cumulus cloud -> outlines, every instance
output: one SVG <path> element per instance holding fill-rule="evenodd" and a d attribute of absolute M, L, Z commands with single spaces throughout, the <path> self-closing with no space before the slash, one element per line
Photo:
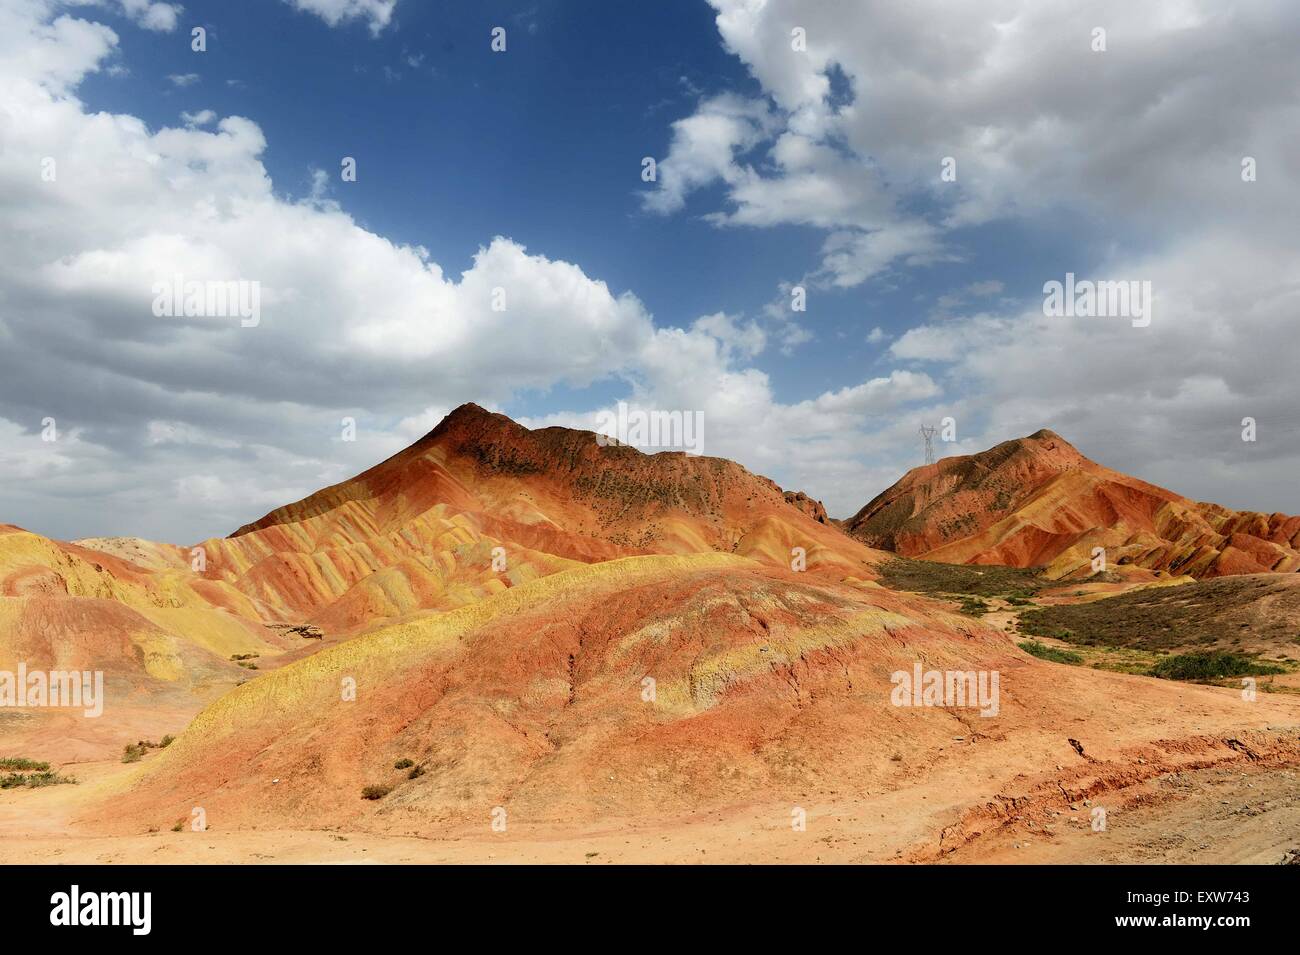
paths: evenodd
<path fill-rule="evenodd" d="M 703 188 L 721 183 L 727 204 L 706 214 L 721 228 L 799 224 L 826 233 L 813 278 L 847 288 L 894 270 L 945 264 L 963 254 L 958 231 L 1008 216 L 1116 233 L 1090 277 L 1151 280 L 1157 300 L 1150 328 L 1099 319 L 1047 319 L 1036 305 L 1007 309 L 1002 277 L 967 278 L 931 321 L 897 334 L 875 327 L 866 339 L 888 349 L 862 381 L 798 401 L 754 364 L 763 353 L 810 337 L 788 314 L 788 293 L 756 322 L 733 312 L 654 319 L 637 296 L 504 236 L 486 237 L 466 270 L 450 275 L 423 250 L 362 229 L 313 175 L 308 196 L 287 199 L 262 166 L 268 139 L 254 118 L 187 112 L 183 127 L 152 128 L 136 116 L 86 111 L 75 87 L 116 53 L 117 34 L 49 0 L 11 0 L 0 7 L 0 323 L 0 517 L 64 536 L 127 532 L 184 542 L 227 531 L 282 503 L 360 471 L 416 439 L 464 399 L 505 410 L 524 392 L 595 385 L 642 408 L 704 411 L 705 448 L 823 498 L 833 514 L 848 515 L 919 459 L 917 425 L 951 414 L 959 422 L 956 454 L 1052 425 L 1102 462 L 1222 503 L 1300 511 L 1295 489 L 1296 380 L 1287 364 L 1300 277 L 1291 223 L 1297 210 L 1295 71 L 1296 14 L 1279 3 L 1226 12 L 1193 2 L 1105 8 L 1111 59 L 1065 68 L 1094 25 L 1067 4 L 994 2 L 992 13 L 926 5 L 716 3 L 723 42 L 751 67 L 763 96 L 713 95 L 676 125 L 646 211 L 679 215 Z M 154 316 L 155 285 L 181 280 L 258 283 L 262 320 Z M 394 4 L 297 0 L 332 24 L 362 18 L 376 31 L 388 24 Z M 595 427 L 597 408 L 526 421 Z M 958 157 L 956 189 L 937 185 L 942 156 Z M 808 55 L 789 55 L 790 24 L 807 27 Z M 1239 420 L 1257 417 L 1261 441 L 1244 448 Z M 1239 159 L 1258 158 L 1259 182 L 1242 183 Z M 45 418 L 57 420 L 59 441 L 40 440 Z M 1278 40 L 1256 51 L 1248 41 L 1262 31 Z M 356 441 L 343 441 L 343 419 L 356 419 Z"/>
<path fill-rule="evenodd" d="M 1151 329 L 1133 329 L 1127 322 L 1045 319 L 1037 302 L 1008 301 L 1002 277 L 985 278 L 940 298 L 929 321 L 895 338 L 888 357 L 933 376 L 946 398 L 923 413 L 959 417 L 967 450 L 1052 425 L 1103 461 L 1191 493 L 1240 506 L 1300 509 L 1294 486 L 1297 384 L 1281 358 L 1293 341 L 1297 250 L 1293 223 L 1300 212 L 1300 106 L 1293 96 L 1300 70 L 1292 51 L 1300 40 L 1300 7 L 1275 0 L 1228 6 L 1205 0 L 1175 0 L 1138 4 L 1107 0 L 1003 0 L 962 6 L 943 2 L 711 0 L 723 45 L 746 65 L 762 93 L 729 105 L 730 113 L 766 117 L 729 140 L 730 154 L 686 134 L 693 119 L 713 117 L 717 95 L 677 124 L 665 162 L 703 171 L 661 186 L 668 199 L 645 201 L 654 212 L 691 208 L 693 192 L 721 182 L 725 202 L 704 215 L 719 226 L 809 225 L 826 230 L 822 253 L 808 278 L 846 289 L 894 271 L 963 261 L 991 223 L 1073 238 L 1080 278 L 1152 281 L 1158 311 Z M 862 448 L 898 448 L 911 441 L 915 423 L 865 434 Z M 1240 419 L 1251 414 L 1274 424 L 1268 447 L 1240 442 Z M 1106 28 L 1106 51 L 1093 51 L 1093 29 Z M 806 52 L 790 46 L 796 26 L 807 33 Z M 1260 171 L 1255 182 L 1241 176 L 1247 159 Z M 956 178 L 942 178 L 947 158 Z"/>
<path fill-rule="evenodd" d="M 205 126 L 211 124 L 217 117 L 215 112 L 209 109 L 206 109 L 195 112 L 182 111 L 180 115 L 183 122 L 188 126 Z"/>
<path fill-rule="evenodd" d="M 123 12 L 142 28 L 158 32 L 170 32 L 175 29 L 183 9 L 181 5 L 153 0 L 118 0 Z"/>
<path fill-rule="evenodd" d="M 315 14 L 331 26 L 358 19 L 367 21 L 372 34 L 378 35 L 390 23 L 398 0 L 283 0 L 299 10 Z"/>
<path fill-rule="evenodd" d="M 721 179 L 730 184 L 738 183 L 746 174 L 737 157 L 757 145 L 770 130 L 772 117 L 764 104 L 729 95 L 704 100 L 693 115 L 674 123 L 669 155 L 657 165 L 657 189 L 642 194 L 642 201 L 647 210 L 659 213 L 670 213 L 681 209 L 689 193 Z"/>
<path fill-rule="evenodd" d="M 712 0 L 723 43 L 746 64 L 765 94 L 749 103 L 726 98 L 728 114 L 766 116 L 763 126 L 720 123 L 715 97 L 702 103 L 694 115 L 677 123 L 665 167 L 690 171 L 661 179 L 661 196 L 645 200 L 657 212 L 682 208 L 690 191 L 720 179 L 726 184 L 727 207 L 710 213 L 716 223 L 732 225 L 808 224 L 841 231 L 828 242 L 821 275 L 838 286 L 853 286 L 891 266 L 931 262 L 950 241 L 947 231 L 1009 217 L 1071 215 L 1111 228 L 1118 222 L 1166 237 L 1215 214 L 1239 219 L 1258 196 L 1244 198 L 1238 173 L 1243 156 L 1252 156 L 1278 180 L 1296 181 L 1295 139 L 1300 109 L 1293 96 L 1297 68 L 1289 51 L 1300 36 L 1300 8 L 1278 1 L 1228 7 L 1207 0 L 1173 0 L 1140 4 L 1103 0 L 1082 5 L 1068 0 L 1004 0 L 956 7 L 940 0 L 901 4 L 879 0 L 831 0 L 813 5 L 792 0 Z M 1256 219 L 1273 233 L 1300 210 L 1300 188 L 1274 192 L 1286 214 Z M 1106 52 L 1092 51 L 1092 30 L 1102 23 L 1108 32 Z M 806 30 L 807 51 L 791 49 L 793 27 Z M 726 151 L 742 148 L 758 158 L 742 165 Z M 955 182 L 940 179 L 945 157 L 954 160 Z"/>
<path fill-rule="evenodd" d="M 1125 261 L 1123 271 L 1152 283 L 1154 303 L 1151 325 L 1140 329 L 1124 318 L 1046 317 L 1040 307 L 1021 313 L 984 313 L 912 327 L 891 345 L 891 358 L 924 368 L 970 396 L 955 413 L 972 436 L 1012 436 L 1049 425 L 1105 464 L 1135 473 L 1189 495 L 1251 510 L 1297 510 L 1293 476 L 1300 465 L 1300 416 L 1296 412 L 1297 386 L 1290 349 L 1278 345 L 1295 340 L 1295 314 L 1300 301 L 1300 270 L 1292 247 L 1265 246 L 1226 231 L 1208 231 L 1153 254 Z M 1259 422 L 1259 440 L 1253 444 L 1241 441 L 1242 418 Z"/>
<path fill-rule="evenodd" d="M 821 274 L 827 276 L 832 284 L 839 287 L 853 287 L 893 267 L 905 267 L 930 264 L 942 260 L 956 260 L 955 254 L 945 251 L 938 230 L 926 223 L 912 221 L 883 226 L 872 231 L 844 231 L 832 233 L 823 245 L 824 260 Z"/>
<path fill-rule="evenodd" d="M 712 315 L 701 317 L 693 323 L 692 330 L 712 336 L 721 343 L 725 354 L 736 354 L 746 357 L 755 357 L 765 349 L 767 342 L 767 335 L 757 323 L 752 321 L 743 323 L 735 317 L 720 312 Z"/>
<path fill-rule="evenodd" d="M 364 469 L 409 443 L 463 400 L 502 408 L 522 392 L 611 382 L 633 401 L 706 412 L 713 450 L 788 480 L 818 473 L 818 462 L 852 453 L 854 415 L 890 415 L 935 393 L 925 372 L 900 371 L 802 405 L 781 403 L 767 375 L 749 364 L 767 346 L 764 329 L 742 316 L 717 312 L 671 328 L 656 322 L 636 296 L 503 236 L 486 240 L 463 273 L 449 275 L 419 247 L 400 244 L 362 228 L 314 181 L 310 195 L 294 200 L 275 189 L 261 159 L 267 136 L 250 117 L 190 114 L 184 127 L 152 128 L 137 116 L 88 112 L 75 96 L 76 84 L 114 53 L 117 36 L 105 27 L 64 16 L 47 0 L 14 0 L 0 14 L 0 194 L 6 229 L 0 244 L 0 433 L 14 437 L 0 461 L 0 516 L 61 536 L 131 533 L 184 542 L 231 530 L 267 510 Z M 257 283 L 261 320 L 247 328 L 237 316 L 158 316 L 154 307 L 160 286 L 194 283 Z M 58 422 L 59 441 L 42 442 L 38 431 L 47 416 Z M 344 419 L 356 421 L 356 441 L 344 440 Z M 54 178 L 43 178 L 44 159 L 53 159 Z"/>

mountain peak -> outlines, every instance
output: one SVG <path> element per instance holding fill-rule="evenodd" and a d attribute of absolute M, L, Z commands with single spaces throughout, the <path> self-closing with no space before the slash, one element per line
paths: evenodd
<path fill-rule="evenodd" d="M 457 418 L 485 417 L 494 415 L 495 413 L 473 402 L 464 402 L 446 415 L 444 421 Z"/>
<path fill-rule="evenodd" d="M 847 532 L 871 546 L 937 562 L 1049 567 L 1052 575 L 1091 574 L 1094 547 L 1104 547 L 1112 571 L 1200 576 L 1295 569 L 1300 563 L 1300 518 L 1247 514 L 1195 503 L 1167 490 L 1094 463 L 1053 430 L 1041 429 L 1026 437 L 1010 440 L 973 455 L 955 456 L 912 470 L 842 525 Z"/>
<path fill-rule="evenodd" d="M 429 432 L 417 443 L 422 444 L 435 437 L 452 432 L 464 433 L 471 432 L 485 433 L 494 431 L 518 429 L 527 430 L 507 416 L 487 409 L 473 402 L 466 402 L 453 409 Z"/>
<path fill-rule="evenodd" d="M 986 450 L 967 455 L 957 455 L 940 459 L 936 464 L 915 468 L 907 473 L 898 483 L 908 485 L 931 480 L 934 475 L 955 474 L 965 476 L 1007 469 L 1015 461 L 1033 461 L 1024 467 L 1045 473 L 1054 473 L 1086 465 L 1094 464 L 1073 445 L 1054 431 L 1044 428 L 1024 437 L 1009 439 Z"/>
<path fill-rule="evenodd" d="M 1065 472 L 1099 467 L 1053 430 L 1044 428 L 1024 437 L 1010 439 L 978 453 L 943 458 L 935 463 L 912 469 L 891 487 L 879 495 L 843 524 L 847 532 L 873 546 L 911 556 L 939 548 L 978 532 L 1011 512 L 1043 485 Z"/>
<path fill-rule="evenodd" d="M 1016 443 L 1025 446 L 1035 445 L 1043 451 L 1059 451 L 1082 458 L 1083 456 L 1074 445 L 1055 431 L 1043 428 L 1024 438 L 1016 439 Z"/>
<path fill-rule="evenodd" d="M 866 557 L 865 549 L 830 524 L 820 503 L 797 492 L 786 493 L 773 482 L 728 459 L 676 452 L 649 453 L 604 439 L 592 431 L 555 427 L 532 429 L 471 402 L 456 407 L 419 441 L 359 475 L 280 508 L 237 530 L 233 538 L 264 531 L 281 551 L 328 543 L 365 548 L 373 537 L 400 538 L 414 525 L 453 521 L 452 538 L 479 535 L 514 551 L 528 549 L 567 559 L 589 560 L 644 553 L 734 552 L 787 565 L 792 545 L 818 552 L 823 564 L 855 569 Z"/>
<path fill-rule="evenodd" d="M 1048 440 L 1065 441 L 1060 435 L 1050 429 L 1042 428 L 1027 437 L 1028 439 L 1041 440 Z"/>

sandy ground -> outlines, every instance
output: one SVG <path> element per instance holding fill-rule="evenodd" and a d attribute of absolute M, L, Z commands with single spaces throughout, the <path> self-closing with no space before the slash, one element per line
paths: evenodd
<path fill-rule="evenodd" d="M 1017 808 L 988 822 L 974 803 L 954 799 L 955 779 L 941 772 L 912 787 L 806 806 L 806 830 L 791 826 L 791 806 L 757 805 L 675 819 L 613 821 L 589 829 L 512 821 L 506 833 L 492 833 L 488 820 L 479 828 L 416 836 L 309 830 L 159 831 L 130 836 L 96 836 L 77 832 L 69 821 L 133 768 L 112 761 L 60 767 L 80 780 L 78 785 L 6 792 L 0 798 L 0 864 L 377 864 L 456 863 L 507 864 L 901 863 L 1277 863 L 1300 846 L 1300 765 L 1244 757 L 1217 766 L 1158 774 L 1093 798 L 1035 798 L 1032 781 L 1022 782 L 1023 794 L 1001 797 Z M 1097 806 L 1106 808 L 1106 830 L 1094 832 L 1090 820 Z"/>
<path fill-rule="evenodd" d="M 8 791 L 0 799 L 0 863 L 128 864 L 333 863 L 343 864 L 458 863 L 538 863 L 873 862 L 901 858 L 913 839 L 952 813 L 950 806 L 925 807 L 930 794 L 894 792 L 846 804 L 806 805 L 807 830 L 794 831 L 791 805 L 760 806 L 645 823 L 636 819 L 608 822 L 587 830 L 512 821 L 505 833 L 492 833 L 489 819 L 479 828 L 413 838 L 362 832 L 268 830 L 153 832 L 136 836 L 99 836 L 77 833 L 71 820 L 105 793 L 131 768 L 114 761 L 60 767 L 79 780 L 79 785 Z"/>

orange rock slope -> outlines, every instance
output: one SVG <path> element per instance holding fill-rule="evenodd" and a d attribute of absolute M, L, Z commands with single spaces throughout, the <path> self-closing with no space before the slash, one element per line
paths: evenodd
<path fill-rule="evenodd" d="M 131 540 L 60 542 L 8 525 L 0 525 L 0 672 L 98 672 L 103 677 L 102 716 L 83 720 L 81 708 L 38 707 L 0 714 L 0 751 L 35 754 L 46 760 L 82 760 L 121 751 L 125 742 L 179 731 L 203 704 L 250 676 L 249 659 L 264 665 L 304 642 L 262 625 L 256 605 L 229 582 L 203 579 L 191 571 L 187 552 L 175 547 Z"/>
<path fill-rule="evenodd" d="M 266 620 L 307 620 L 329 631 L 353 631 L 418 610 L 454 608 L 566 567 L 637 554 L 734 553 L 789 567 L 795 548 L 802 548 L 809 571 L 869 577 L 880 556 L 826 524 L 818 503 L 792 493 L 728 460 L 675 453 L 644 454 L 630 447 L 601 445 L 594 433 L 560 428 L 532 430 L 469 403 L 457 409 L 420 441 L 361 475 L 276 510 L 224 540 L 205 541 L 208 579 L 229 582 L 257 603 Z"/>
<path fill-rule="evenodd" d="M 486 833 L 497 818 L 522 835 L 663 820 L 672 825 L 716 809 L 748 815 L 761 827 L 790 825 L 791 807 L 821 806 L 870 794 L 896 794 L 889 823 L 872 812 L 870 826 L 925 823 L 940 850 L 971 805 L 1007 808 L 1049 788 L 1059 811 L 1088 794 L 1190 764 L 1244 763 L 1285 746 L 1293 763 L 1300 751 L 1265 730 L 1295 724 L 1300 704 L 1278 693 L 1248 704 L 1235 692 L 1053 664 L 1022 653 L 1007 635 L 930 600 L 865 583 L 838 583 L 725 554 L 631 557 L 576 567 L 444 613 L 427 613 L 353 638 L 251 681 L 207 707 L 178 740 L 79 817 L 92 830 L 123 834 L 169 828 L 200 805 L 209 823 L 223 829 L 324 827 L 447 838 Z M 998 680 L 996 694 L 926 706 L 896 695 L 898 675 L 920 671 Z"/>
<path fill-rule="evenodd" d="M 419 828 L 464 819 L 485 819 L 497 804 L 524 818 L 576 819 L 700 806 L 805 784 L 809 774 L 883 771 L 889 752 L 862 753 L 838 742 L 854 738 L 853 726 L 905 724 L 907 715 L 888 706 L 890 670 L 911 668 L 922 645 L 930 662 L 1009 659 L 1013 649 L 999 634 L 925 601 L 867 585 L 841 585 L 729 554 L 628 557 L 577 567 L 445 613 L 423 615 L 357 637 L 250 682 L 207 709 L 130 792 L 114 799 L 118 817 L 129 826 L 167 823 L 187 805 L 201 805 L 228 824 L 365 825 Z M 379 805 L 359 798 L 367 785 L 390 786 L 394 792 Z M 953 720 L 930 719 L 928 732 L 940 740 Z M 423 771 L 414 778 L 393 766 L 406 758 Z"/>
<path fill-rule="evenodd" d="M 357 477 L 279 509 L 228 537 L 185 548 L 128 538 L 57 542 L 9 525 L 0 525 L 0 668 L 53 666 L 104 671 L 119 693 L 191 691 L 246 679 L 252 665 L 265 669 L 288 651 L 298 657 L 320 645 L 289 628 L 306 624 L 332 642 L 413 613 L 458 608 L 556 571 L 628 555 L 725 552 L 754 558 L 770 566 L 789 567 L 797 548 L 809 573 L 868 579 L 881 556 L 825 524 L 820 506 L 726 460 L 674 454 L 645 455 L 631 448 L 601 446 L 593 433 L 557 428 L 532 431 L 471 404 L 457 409 L 418 443 Z"/>
<path fill-rule="evenodd" d="M 100 669 L 134 683 L 156 681 L 189 685 L 207 677 L 239 675 L 240 671 L 229 659 L 236 653 L 280 653 L 285 643 L 261 624 L 256 606 L 232 584 L 193 574 L 183 549 L 143 542 L 57 542 L 10 525 L 0 525 L 0 669 L 9 669 L 21 659 L 31 668 Z M 128 548 L 138 560 L 146 554 L 153 563 L 137 563 L 117 555 Z"/>
<path fill-rule="evenodd" d="M 1108 569 L 1131 573 L 1157 572 L 1198 578 L 1261 572 L 1293 572 L 1300 568 L 1300 517 L 1235 511 L 1213 504 L 1197 502 L 1096 464 L 1051 430 L 1042 430 L 1026 438 L 1006 442 L 980 454 L 947 458 L 912 470 L 841 525 L 847 532 L 873 547 L 940 562 L 1047 567 L 1052 577 L 1090 574 L 1093 547 L 1105 547 Z"/>

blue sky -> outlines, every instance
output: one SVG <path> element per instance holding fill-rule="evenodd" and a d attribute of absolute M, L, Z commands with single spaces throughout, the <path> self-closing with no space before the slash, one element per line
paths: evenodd
<path fill-rule="evenodd" d="M 1241 507 L 1295 511 L 1295 388 L 1278 363 L 1290 331 L 1293 236 L 1279 223 L 1297 203 L 1295 108 L 1283 92 L 1297 70 L 1283 40 L 1297 37 L 1297 14 L 1284 4 L 1157 3 L 1137 12 L 1124 4 L 998 1 L 983 11 L 920 3 L 671 0 L 651 5 L 585 2 L 443 3 L 409 0 L 5 1 L 9 40 L 0 50 L 12 124 L 0 168 L 17 245 L 4 266 L 0 427 L 10 442 L 0 518 L 60 536 L 135 534 L 184 541 L 226 532 L 272 507 L 358 471 L 414 439 L 459 401 L 476 400 L 528 423 L 587 426 L 615 401 L 705 413 L 706 448 L 825 500 L 833 515 L 846 517 L 920 459 L 919 425 L 954 417 L 959 438 L 940 453 L 966 453 L 1050 426 L 1098 460 L 1191 495 Z M 259 329 L 160 324 L 136 306 L 151 276 L 182 268 L 260 282 L 268 292 L 267 319 Z M 1106 318 L 1065 323 L 1042 316 L 1043 284 L 1066 274 L 1153 282 L 1158 316 L 1149 329 Z M 521 303 L 502 318 L 483 313 L 481 289 L 502 285 Z M 1243 415 L 1266 421 L 1254 446 L 1239 441 Z M 1249 153 L 1266 172 L 1245 186 L 1238 164 Z M 44 158 L 60 159 L 58 182 L 33 181 Z M 63 422 L 63 439 L 39 443 L 45 417 Z M 790 286 L 807 288 L 808 311 L 790 312 Z M 358 441 L 338 438 L 342 415 L 358 419 Z M 341 157 L 356 157 L 358 181 L 340 181 Z M 658 160 L 659 182 L 641 181 L 643 156 Z M 190 50 L 192 27 L 207 29 L 207 51 Z M 939 177 L 946 156 L 957 159 L 956 182 Z M 506 52 L 489 48 L 496 26 L 506 29 Z M 1096 24 L 1108 27 L 1108 48 L 1095 50 Z"/>
<path fill-rule="evenodd" d="M 356 183 L 331 183 L 330 194 L 365 227 L 400 242 L 424 246 L 447 271 L 469 268 L 474 249 L 499 234 L 582 268 L 619 291 L 632 290 L 660 322 L 680 325 L 717 310 L 754 317 L 777 296 L 780 282 L 797 282 L 818 259 L 822 230 L 797 225 L 719 229 L 699 217 L 717 205 L 722 190 L 711 188 L 680 215 L 660 216 L 642 210 L 641 158 L 667 154 L 673 121 L 691 115 L 699 98 L 734 91 L 762 94 L 740 60 L 724 51 L 708 4 L 687 0 L 645 6 L 578 2 L 400 4 L 393 24 L 374 37 L 362 19 L 336 27 L 284 4 L 236 0 L 219 4 L 189 3 L 190 21 L 206 25 L 212 39 L 196 83 L 169 90 L 166 77 L 194 71 L 196 57 L 175 35 L 123 29 L 123 59 L 148 65 L 124 77 L 93 75 L 82 88 L 88 106 L 141 116 L 157 127 L 173 123 L 179 110 L 254 117 L 271 142 L 262 160 L 280 192 L 301 196 L 311 191 L 312 169 L 337 172 L 338 156 L 355 156 L 361 170 Z M 1040 274 L 1055 274 L 1080 261 L 1078 235 L 1064 242 L 1052 232 L 998 224 L 972 229 L 959 239 L 964 260 L 892 276 L 888 283 L 815 291 L 805 325 L 814 340 L 786 355 L 774 348 L 757 359 L 783 401 L 796 401 L 812 392 L 857 384 L 871 368 L 889 370 L 881 342 L 867 343 L 873 327 L 896 333 L 924 319 L 942 295 L 997 276 L 1007 297 L 1039 297 Z M 505 410 L 525 415 L 565 412 L 576 398 L 561 388 L 519 395 Z M 497 23 L 507 28 L 507 54 L 492 53 L 487 39 Z M 599 397 L 618 397 L 616 382 L 594 385 Z"/>

